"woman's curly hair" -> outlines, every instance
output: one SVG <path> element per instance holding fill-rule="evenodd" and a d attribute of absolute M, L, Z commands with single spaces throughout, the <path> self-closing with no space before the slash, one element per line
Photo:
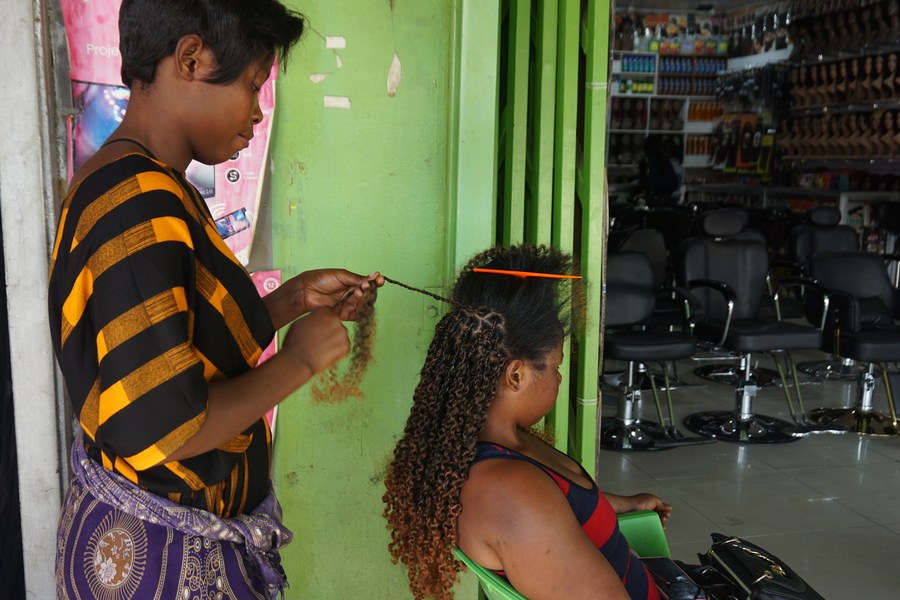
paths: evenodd
<path fill-rule="evenodd" d="M 488 250 L 474 257 L 462 270 L 450 301 L 454 308 L 440 320 L 427 353 L 406 426 L 387 471 L 384 515 L 391 534 L 389 548 L 393 561 L 407 565 L 410 588 L 415 599 L 449 600 L 463 564 L 451 554 L 457 543 L 457 519 L 461 511 L 460 494 L 476 451 L 476 445 L 503 371 L 511 358 L 523 359 L 542 370 L 546 356 L 567 336 L 569 297 L 560 293 L 560 280 L 476 273 L 474 267 L 549 273 L 568 274 L 573 269 L 568 255 L 547 246 L 526 245 Z"/>

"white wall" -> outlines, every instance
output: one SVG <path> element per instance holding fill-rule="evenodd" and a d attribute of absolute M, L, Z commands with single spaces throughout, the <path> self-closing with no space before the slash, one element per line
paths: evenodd
<path fill-rule="evenodd" d="M 3 122 L 0 138 L 0 212 L 2 219 L 9 321 L 26 586 L 28 598 L 55 598 L 54 567 L 56 525 L 62 493 L 56 372 L 47 319 L 47 283 L 49 248 L 49 232 L 53 220 L 54 190 L 58 183 L 54 175 L 56 135 L 52 129 L 49 76 L 46 68 L 49 44 L 45 32 L 45 0 L 5 0 L 0 29 L 4 59 L 0 61 L 0 81 L 5 88 L 0 100 Z"/>

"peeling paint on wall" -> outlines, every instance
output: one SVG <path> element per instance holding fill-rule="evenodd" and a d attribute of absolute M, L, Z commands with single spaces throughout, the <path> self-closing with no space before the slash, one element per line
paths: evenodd
<path fill-rule="evenodd" d="M 342 36 L 326 36 L 325 39 L 326 44 L 326 48 L 333 49 L 342 49 L 346 48 L 346 38 Z"/>
<path fill-rule="evenodd" d="M 350 98 L 345 96 L 324 96 L 324 108 L 331 108 L 350 109 L 351 105 Z"/>
<path fill-rule="evenodd" d="M 400 59 L 395 52 L 393 58 L 388 74 L 387 83 L 387 94 L 390 98 L 396 96 L 397 90 L 401 80 L 402 75 L 401 71 L 402 71 Z"/>

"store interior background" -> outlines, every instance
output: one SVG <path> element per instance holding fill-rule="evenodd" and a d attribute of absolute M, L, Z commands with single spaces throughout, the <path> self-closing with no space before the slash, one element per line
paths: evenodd
<path fill-rule="evenodd" d="M 613 41 L 607 163 L 610 186 L 611 239 L 638 225 L 661 228 L 675 242 L 694 233 L 692 216 L 723 206 L 740 206 L 750 215 L 750 226 L 765 233 L 771 261 L 788 259 L 787 236 L 810 208 L 826 205 L 840 209 L 843 223 L 856 227 L 862 250 L 884 254 L 896 251 L 899 171 L 896 162 L 900 129 L 894 123 L 900 103 L 896 56 L 900 46 L 896 2 L 615 2 L 616 37 Z M 900 438 L 848 434 L 815 434 L 789 444 L 715 444 L 681 447 L 660 452 L 602 451 L 597 465 L 600 484 L 617 493 L 646 488 L 676 505 L 668 534 L 674 557 L 691 563 L 708 547 L 711 530 L 742 536 L 782 557 L 826 598 L 895 598 L 900 580 L 884 562 L 900 542 L 900 517 L 895 500 L 900 489 Z M 678 417 L 701 411 L 730 409 L 732 388 L 694 375 L 695 363 L 689 360 L 676 364 L 684 387 L 672 390 Z M 640 164 L 646 138 L 674 149 L 684 184 L 665 201 L 641 191 Z M 806 407 L 842 407 L 854 404 L 858 388 L 855 380 L 804 376 L 802 388 Z M 755 399 L 754 412 L 791 420 L 779 386 L 765 386 Z M 608 421 L 618 412 L 615 387 L 604 386 L 602 415 Z M 798 18 L 812 23 L 813 36 L 798 45 L 789 22 Z M 640 416 L 657 421 L 649 392 L 644 389 Z M 826 352 L 796 352 L 796 362 L 827 361 Z M 875 394 L 876 411 L 888 412 L 883 386 L 879 381 Z M 673 37 L 665 35 L 666 23 L 683 25 Z M 896 277 L 896 260 L 884 261 L 890 275 Z M 711 36 L 702 36 L 700 23 L 711 24 Z M 757 359 L 761 367 L 773 367 L 766 357 Z M 607 375 L 624 365 L 607 365 Z"/>

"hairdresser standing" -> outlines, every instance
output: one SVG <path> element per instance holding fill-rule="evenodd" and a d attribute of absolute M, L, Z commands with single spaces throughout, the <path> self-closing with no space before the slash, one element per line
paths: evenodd
<path fill-rule="evenodd" d="M 54 347 L 78 422 L 72 460 L 73 475 L 60 518 L 56 561 L 58 597 L 107 598 L 274 597 L 286 584 L 277 549 L 290 540 L 270 484 L 271 434 L 262 415 L 315 375 L 344 356 L 350 347 L 343 321 L 367 315 L 382 280 L 378 273 L 365 277 L 338 269 L 304 272 L 261 300 L 245 270 L 221 240 L 204 201 L 183 175 L 191 160 L 217 165 L 246 147 L 262 115 L 256 98 L 276 59 L 282 63 L 303 32 L 304 20 L 275 0 L 123 0 L 119 20 L 123 80 L 132 90 L 126 117 L 107 143 L 76 172 L 62 210 L 52 257 L 49 310 Z M 260 367 L 255 364 L 279 327 L 289 326 L 278 354 Z"/>

